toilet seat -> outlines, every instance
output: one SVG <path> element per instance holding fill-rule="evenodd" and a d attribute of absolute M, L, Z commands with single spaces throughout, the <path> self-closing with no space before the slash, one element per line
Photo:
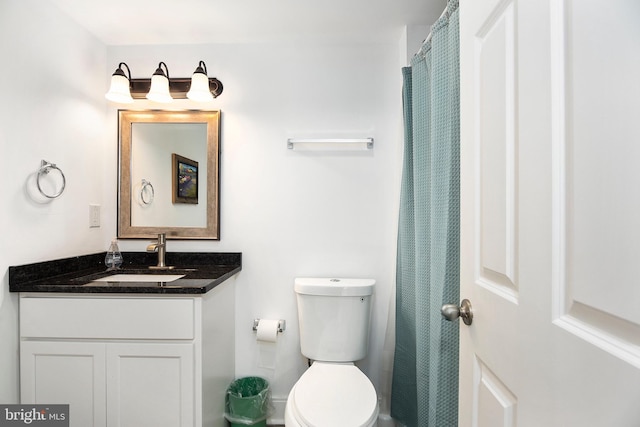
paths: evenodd
<path fill-rule="evenodd" d="M 302 376 L 291 391 L 290 401 L 292 412 L 299 424 L 305 427 L 368 427 L 376 424 L 378 413 L 377 395 L 372 383 L 356 366 L 350 364 L 315 362 Z"/>

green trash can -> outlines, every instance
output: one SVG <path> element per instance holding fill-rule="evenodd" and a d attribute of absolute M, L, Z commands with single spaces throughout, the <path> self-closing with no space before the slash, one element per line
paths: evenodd
<path fill-rule="evenodd" d="M 270 390 L 268 380 L 258 377 L 244 377 L 236 380 L 231 383 L 227 389 L 225 405 L 225 417 L 230 423 L 232 427 L 244 427 L 248 426 L 261 427 L 265 427 L 270 407 Z"/>

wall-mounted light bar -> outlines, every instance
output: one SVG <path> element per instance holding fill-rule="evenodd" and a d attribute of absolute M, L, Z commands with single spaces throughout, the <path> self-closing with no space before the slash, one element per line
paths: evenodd
<path fill-rule="evenodd" d="M 208 77 L 205 63 L 201 60 L 191 78 L 170 78 L 168 68 L 164 62 L 160 62 L 151 78 L 144 78 L 132 79 L 129 67 L 122 61 L 112 76 L 110 90 L 105 96 L 108 100 L 119 103 L 131 103 L 136 99 L 147 99 L 157 102 L 170 102 L 174 99 L 183 99 L 187 98 L 199 102 L 206 102 L 211 101 L 222 93 L 224 85 L 217 79 Z M 123 67 L 126 68 L 127 74 L 125 74 Z"/>
<path fill-rule="evenodd" d="M 369 150 L 373 149 L 374 142 L 373 138 L 333 138 L 316 139 L 310 138 L 292 138 L 287 140 L 287 148 L 290 149 L 304 151 L 354 151 Z"/>

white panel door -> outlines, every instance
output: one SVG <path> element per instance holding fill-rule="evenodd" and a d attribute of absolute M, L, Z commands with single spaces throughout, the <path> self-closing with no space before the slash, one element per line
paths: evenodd
<path fill-rule="evenodd" d="M 460 0 L 461 79 L 461 297 L 472 301 L 474 318 L 470 327 L 461 323 L 460 370 L 460 426 L 603 426 L 640 427 L 640 264 L 640 88 L 640 3 L 636 0 Z"/>

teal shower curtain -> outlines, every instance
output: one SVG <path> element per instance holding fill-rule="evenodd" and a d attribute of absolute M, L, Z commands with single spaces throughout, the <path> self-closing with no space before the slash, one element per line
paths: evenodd
<path fill-rule="evenodd" d="M 457 427 L 458 371 L 458 323 L 443 321 L 439 310 L 444 303 L 459 303 L 459 59 L 458 0 L 451 0 L 447 6 L 447 10 L 432 28 L 431 36 L 411 61 L 411 66 L 403 69 L 404 84 L 403 91 L 405 142 L 399 225 L 396 282 L 396 336 L 391 399 L 391 416 L 408 427 Z"/>

